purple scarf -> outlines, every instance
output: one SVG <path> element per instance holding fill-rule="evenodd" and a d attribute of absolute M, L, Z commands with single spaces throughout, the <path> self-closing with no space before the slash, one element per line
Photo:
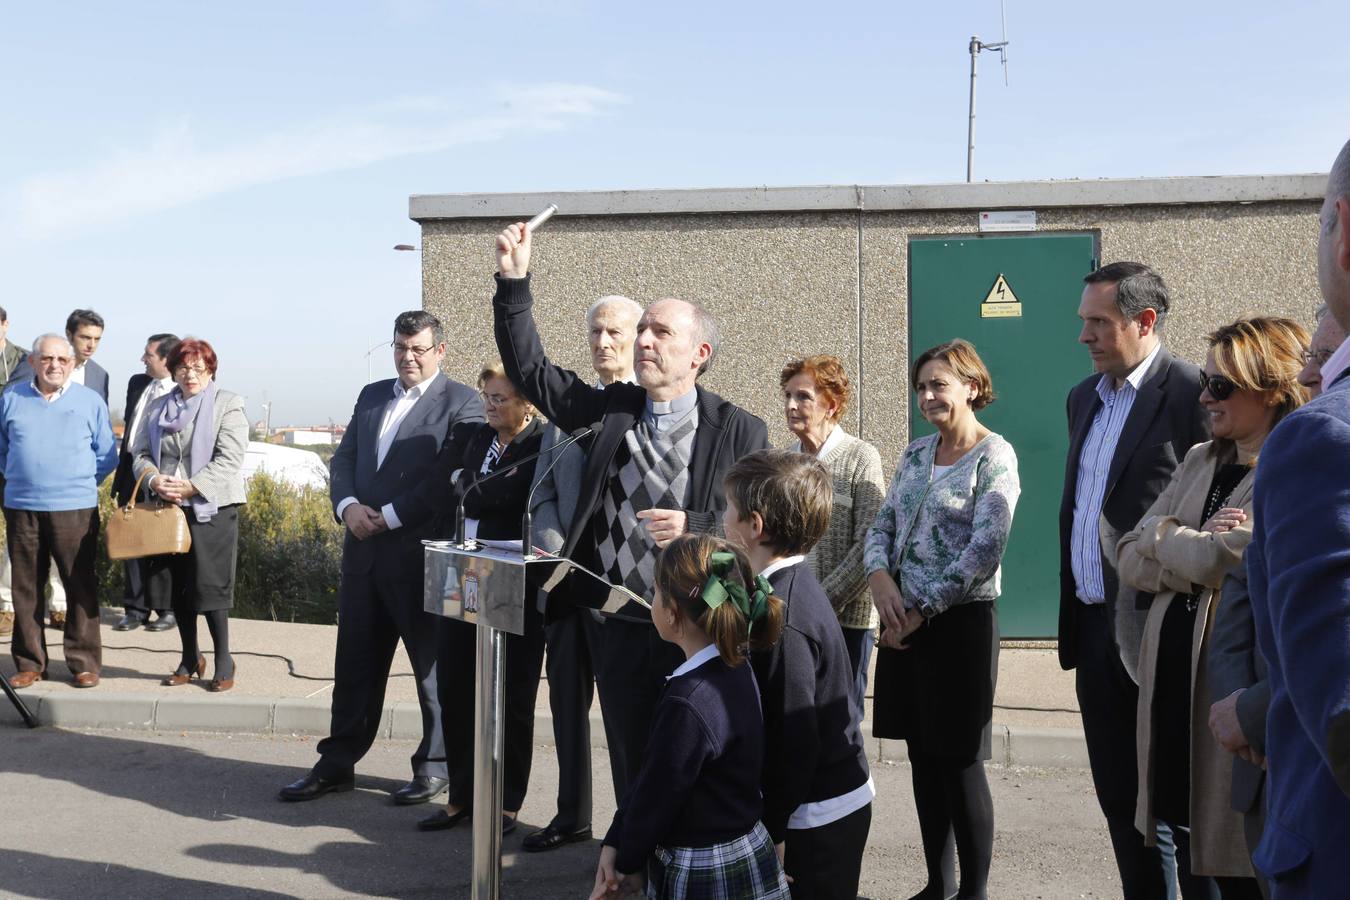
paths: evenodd
<path fill-rule="evenodd" d="M 204 390 L 190 398 L 184 398 L 181 387 L 176 387 L 166 398 L 159 415 L 150 419 L 148 424 L 150 452 L 156 466 L 160 466 L 161 439 L 164 434 L 180 434 L 189 423 L 202 423 L 194 426 L 188 450 L 190 463 L 189 480 L 211 462 L 216 438 L 213 433 L 216 384 L 213 377 Z M 198 493 L 189 499 L 196 520 L 200 523 L 206 523 L 218 513 L 218 506 Z"/>

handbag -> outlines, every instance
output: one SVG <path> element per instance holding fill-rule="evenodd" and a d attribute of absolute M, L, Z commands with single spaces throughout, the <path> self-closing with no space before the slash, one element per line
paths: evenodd
<path fill-rule="evenodd" d="M 192 542 L 186 517 L 181 507 L 159 501 L 138 508 L 136 502 L 143 480 L 151 470 L 147 469 L 137 480 L 128 504 L 115 510 L 106 524 L 106 541 L 108 557 L 113 560 L 126 560 L 166 554 L 184 554 L 190 551 Z"/>

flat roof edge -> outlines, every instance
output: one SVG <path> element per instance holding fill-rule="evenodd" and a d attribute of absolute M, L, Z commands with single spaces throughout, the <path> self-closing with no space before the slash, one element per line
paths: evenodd
<path fill-rule="evenodd" d="M 957 210 L 1225 203 L 1320 200 L 1325 193 L 1326 173 L 1297 174 L 963 183 L 920 185 L 848 185 L 611 191 L 579 191 L 500 193 L 416 194 L 409 198 L 409 217 L 416 221 L 475 218 L 527 218 L 551 203 L 559 205 L 559 216 L 592 216 L 809 211 L 838 211 Z"/>

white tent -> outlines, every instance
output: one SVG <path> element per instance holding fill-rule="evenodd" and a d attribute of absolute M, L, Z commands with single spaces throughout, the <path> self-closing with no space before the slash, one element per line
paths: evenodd
<path fill-rule="evenodd" d="M 295 487 L 309 487 L 324 489 L 328 488 L 329 470 L 320 456 L 312 451 L 261 442 L 252 441 L 248 444 L 242 470 L 246 480 L 259 471 L 265 472 L 271 477 Z"/>

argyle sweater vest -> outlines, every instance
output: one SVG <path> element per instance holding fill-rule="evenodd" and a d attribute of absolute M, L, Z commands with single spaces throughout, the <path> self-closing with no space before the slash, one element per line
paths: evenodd
<path fill-rule="evenodd" d="M 603 515 L 596 518 L 596 545 L 602 570 L 612 583 L 620 584 L 649 600 L 653 594 L 656 547 L 636 513 L 649 509 L 683 509 L 687 505 L 690 491 L 689 471 L 698 423 L 697 406 L 665 431 L 658 431 L 645 415 L 626 435 L 624 447 L 615 457 L 603 496 Z"/>

